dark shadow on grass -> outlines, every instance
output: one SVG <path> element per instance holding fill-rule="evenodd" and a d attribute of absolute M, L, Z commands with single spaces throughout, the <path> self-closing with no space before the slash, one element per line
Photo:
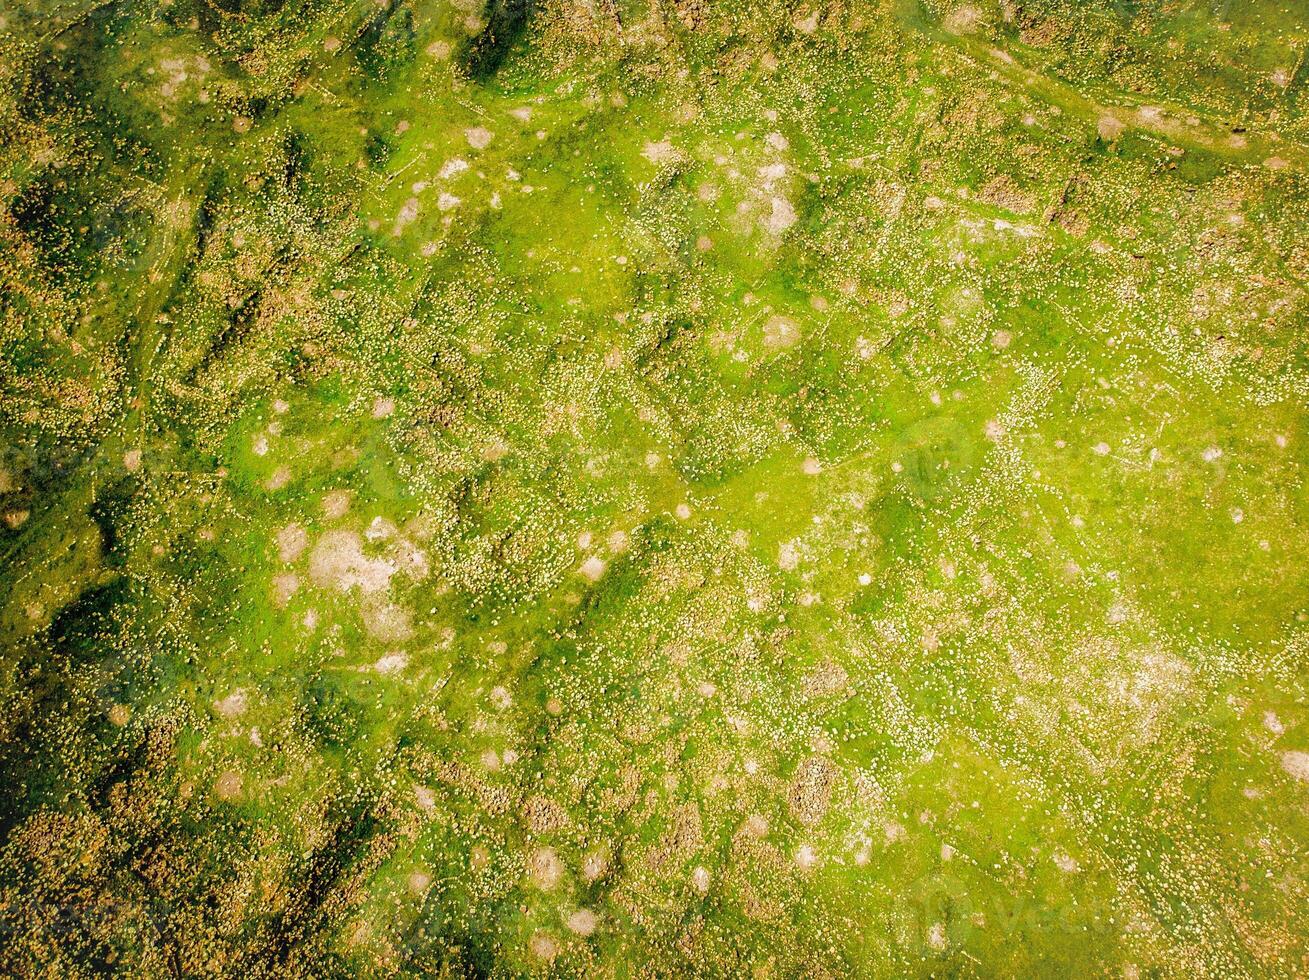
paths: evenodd
<path fill-rule="evenodd" d="M 483 15 L 486 26 L 468 42 L 460 54 L 459 63 L 465 75 L 475 82 L 485 82 L 494 76 L 512 48 L 526 31 L 535 7 L 534 0 L 488 0 Z"/>

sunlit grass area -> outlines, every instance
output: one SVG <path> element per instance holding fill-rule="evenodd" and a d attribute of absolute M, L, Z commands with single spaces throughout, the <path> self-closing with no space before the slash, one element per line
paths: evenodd
<path fill-rule="evenodd" d="M 1309 973 L 1309 99 L 1309 8 L 1289 0 L 978 0 L 306 0 L 0 0 L 0 973 L 20 977 L 1287 977 Z"/>

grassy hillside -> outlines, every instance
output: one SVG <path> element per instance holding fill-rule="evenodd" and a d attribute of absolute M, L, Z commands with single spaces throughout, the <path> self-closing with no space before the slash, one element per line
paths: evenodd
<path fill-rule="evenodd" d="M 1309 7 L 1286 0 L 832 0 L 0 0 L 0 838 L 0 974 L 19 977 L 1268 977 L 1309 973 L 1309 20 Z"/>

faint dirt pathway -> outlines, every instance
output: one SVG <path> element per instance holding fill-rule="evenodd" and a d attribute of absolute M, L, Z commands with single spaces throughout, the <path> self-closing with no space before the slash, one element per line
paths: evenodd
<path fill-rule="evenodd" d="M 1132 129 L 1148 132 L 1183 147 L 1202 150 L 1235 163 L 1309 172 L 1309 149 L 1269 132 L 1235 133 L 1193 111 L 1164 105 L 1135 102 L 1124 93 L 1121 97 L 1123 104 L 1108 104 L 1095 101 L 1068 84 L 1023 66 L 1009 53 L 972 37 L 948 31 L 924 17 L 918 0 L 899 0 L 895 9 L 897 19 L 935 43 L 951 47 L 975 63 L 987 67 L 1041 99 L 1100 128 L 1109 119 L 1126 131 Z"/>

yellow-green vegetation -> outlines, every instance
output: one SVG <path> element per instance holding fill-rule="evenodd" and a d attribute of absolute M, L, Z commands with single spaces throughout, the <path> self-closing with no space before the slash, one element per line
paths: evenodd
<path fill-rule="evenodd" d="M 0 0 L 0 974 L 17 977 L 1259 977 L 1309 974 L 1309 4 L 1288 0 Z"/>

